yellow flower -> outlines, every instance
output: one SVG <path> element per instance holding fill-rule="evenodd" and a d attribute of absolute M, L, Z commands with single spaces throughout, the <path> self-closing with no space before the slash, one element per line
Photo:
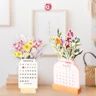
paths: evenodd
<path fill-rule="evenodd" d="M 50 39 L 53 40 L 57 37 L 55 36 L 51 36 Z"/>
<path fill-rule="evenodd" d="M 33 46 L 28 43 L 27 43 L 23 45 L 23 50 L 29 52 L 31 49 L 32 47 Z"/>
<path fill-rule="evenodd" d="M 15 57 L 22 58 L 22 52 L 18 51 L 14 52 Z"/>
<path fill-rule="evenodd" d="M 31 47 L 33 44 L 32 40 L 31 40 L 27 42 Z"/>

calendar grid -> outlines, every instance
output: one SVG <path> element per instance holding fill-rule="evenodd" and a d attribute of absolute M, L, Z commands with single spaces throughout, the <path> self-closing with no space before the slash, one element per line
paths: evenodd
<path fill-rule="evenodd" d="M 37 88 L 38 86 L 38 72 L 37 67 L 38 69 L 37 64 L 38 63 L 34 60 L 30 60 L 25 59 L 21 60 L 21 61 L 18 66 L 18 82 L 19 88 Z"/>
<path fill-rule="evenodd" d="M 68 87 L 76 88 L 80 88 L 79 79 L 79 71 L 77 67 L 73 64 L 70 64 L 70 65 L 63 62 L 57 62 L 54 66 L 54 73 L 53 71 L 54 75 L 54 84 L 62 85 Z"/>

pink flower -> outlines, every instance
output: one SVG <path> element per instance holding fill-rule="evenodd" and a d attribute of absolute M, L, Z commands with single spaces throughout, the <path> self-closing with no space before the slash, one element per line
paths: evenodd
<path fill-rule="evenodd" d="M 73 33 L 70 29 L 69 32 L 68 31 L 66 40 L 67 42 L 71 42 L 72 41 L 72 37 L 75 35 Z"/>
<path fill-rule="evenodd" d="M 70 29 L 68 33 L 67 32 L 67 37 L 72 38 L 74 35 L 72 31 Z"/>
<path fill-rule="evenodd" d="M 70 42 L 71 40 L 70 36 L 69 38 L 68 36 L 66 39 L 67 42 Z"/>
<path fill-rule="evenodd" d="M 65 44 L 66 48 L 70 47 L 70 42 L 66 41 Z"/>
<path fill-rule="evenodd" d="M 13 44 L 13 47 L 16 48 L 14 49 L 18 51 L 22 50 L 22 47 L 24 43 L 22 40 L 19 41 Z"/>
<path fill-rule="evenodd" d="M 33 43 L 33 47 L 37 48 L 41 46 L 42 42 L 41 40 L 36 41 L 36 39 Z"/>

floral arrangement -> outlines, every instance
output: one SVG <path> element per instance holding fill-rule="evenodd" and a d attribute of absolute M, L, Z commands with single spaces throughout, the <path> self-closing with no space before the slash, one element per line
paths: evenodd
<path fill-rule="evenodd" d="M 42 53 L 43 52 L 41 52 L 44 46 L 43 42 L 40 40 L 30 40 L 26 41 L 19 39 L 21 40 L 19 40 L 13 44 L 13 46 L 15 50 L 13 53 L 14 53 L 15 57 L 20 58 L 20 59 L 23 58 L 23 59 L 26 58 L 34 58 L 35 59 L 39 57 Z"/>
<path fill-rule="evenodd" d="M 58 56 L 58 57 L 67 59 L 71 59 L 71 60 L 75 59 L 75 57 L 82 53 L 82 49 L 81 51 L 79 46 L 82 45 L 80 43 L 80 39 L 76 36 L 74 34 L 71 30 L 68 31 L 66 37 L 65 35 L 65 40 L 62 36 L 62 34 L 63 33 L 59 32 L 59 30 L 57 30 L 57 36 L 52 36 L 51 41 L 52 46 L 55 50 Z"/>

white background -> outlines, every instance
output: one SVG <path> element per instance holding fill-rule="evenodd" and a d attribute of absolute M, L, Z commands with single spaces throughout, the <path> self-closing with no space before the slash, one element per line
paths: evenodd
<path fill-rule="evenodd" d="M 4 84 L 8 74 L 16 73 L 17 71 L 17 65 L 20 60 L 15 58 L 12 53 L 13 50 L 12 43 L 18 39 L 21 34 L 23 34 L 28 38 L 32 37 L 32 10 L 44 9 L 44 7 L 45 3 L 49 2 L 52 3 L 53 9 L 64 9 L 68 10 L 68 25 L 69 29 L 73 29 L 71 30 L 76 33 L 81 39 L 82 45 L 82 50 L 83 48 L 84 52 L 89 51 L 96 53 L 96 47 L 95 49 L 91 38 L 92 31 L 91 30 L 92 21 L 91 23 L 90 9 L 88 3 L 89 5 L 89 0 L 11 0 L 12 2 L 12 7 L 11 5 L 12 11 L 11 17 L 12 21 L 12 26 L 10 27 L 0 27 L 0 65 L 0 85 Z M 58 59 L 50 57 L 48 58 L 43 58 L 39 59 L 39 83 L 42 84 L 52 84 L 52 75 L 54 62 L 55 64 L 57 60 Z M 82 57 L 83 54 L 76 58 L 76 64 L 79 66 L 80 70 L 80 82 L 81 84 L 85 84 L 84 71 L 84 65 Z M 92 62 L 91 58 L 86 58 L 88 62 Z"/>

